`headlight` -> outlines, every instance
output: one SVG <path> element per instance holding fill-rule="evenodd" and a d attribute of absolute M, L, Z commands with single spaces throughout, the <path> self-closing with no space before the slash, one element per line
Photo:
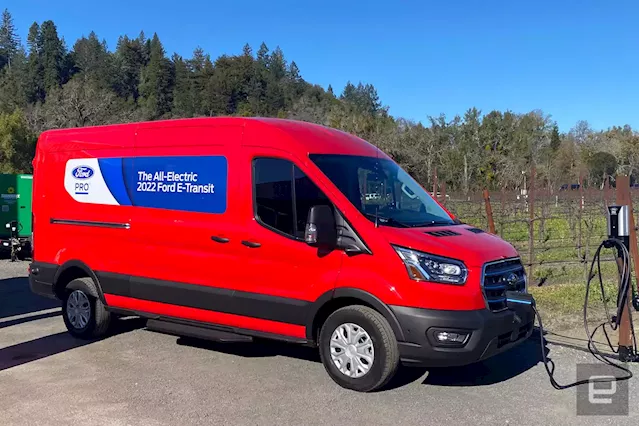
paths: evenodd
<path fill-rule="evenodd" d="M 417 251 L 402 247 L 393 246 L 405 265 L 410 278 L 415 280 L 449 284 L 456 284 L 461 285 L 466 282 L 467 274 L 467 270 L 463 262 L 457 260 L 437 256 Z"/>

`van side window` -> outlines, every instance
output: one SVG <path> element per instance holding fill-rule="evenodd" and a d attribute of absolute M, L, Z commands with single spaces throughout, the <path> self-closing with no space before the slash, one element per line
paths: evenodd
<path fill-rule="evenodd" d="M 292 177 L 293 164 L 287 160 L 271 158 L 260 158 L 254 160 L 254 189 L 257 218 L 266 225 L 289 235 L 293 235 L 293 225 L 294 221 L 293 204 Z"/>
<path fill-rule="evenodd" d="M 253 161 L 254 173 L 254 181 L 255 207 L 256 216 L 262 224 L 272 228 L 297 239 L 303 239 L 306 222 L 310 208 L 315 205 L 332 205 L 324 193 L 297 167 L 291 162 L 287 160 L 271 158 L 258 158 Z"/>
<path fill-rule="evenodd" d="M 332 205 L 327 197 L 299 168 L 294 166 L 294 176 L 296 222 L 296 237 L 303 239 L 309 211 L 313 205 Z"/>

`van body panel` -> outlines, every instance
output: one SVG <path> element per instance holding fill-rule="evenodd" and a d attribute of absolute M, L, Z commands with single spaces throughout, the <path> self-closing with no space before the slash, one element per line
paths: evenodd
<path fill-rule="evenodd" d="M 511 314 L 490 312 L 482 287 L 483 269 L 488 263 L 518 257 L 513 247 L 492 234 L 469 232 L 466 225 L 411 227 L 382 226 L 354 204 L 353 189 L 360 194 L 362 187 L 349 184 L 351 193 L 323 172 L 310 156 L 320 154 L 366 157 L 367 162 L 392 159 L 367 141 L 343 132 L 308 123 L 264 118 L 198 118 L 48 131 L 40 135 L 34 160 L 33 222 L 35 251 L 29 280 L 34 293 L 60 297 L 66 268 L 77 268 L 96 281 L 107 308 L 152 318 L 221 327 L 244 334 L 259 333 L 315 343 L 318 324 L 331 306 L 341 306 L 340 299 L 373 307 L 390 323 L 403 358 L 409 362 L 435 357 L 444 363 L 462 353 L 452 364 L 472 362 L 486 355 L 498 337 L 491 328 L 497 323 L 503 334 L 511 330 Z M 367 250 L 359 251 L 349 247 L 317 248 L 304 242 L 308 209 L 316 201 L 329 203 L 347 231 L 360 238 Z M 412 280 L 394 245 L 464 262 L 467 272 L 466 283 L 457 285 Z M 282 182 L 256 175 L 257 166 L 267 160 L 282 165 L 290 190 L 292 223 L 289 233 L 266 222 L 271 207 L 263 202 L 258 213 L 258 190 L 262 201 Z M 435 326 L 468 327 L 476 318 L 479 322 L 477 346 L 443 354 L 424 339 L 426 330 Z M 428 233 L 447 230 L 459 235 L 437 236 Z M 275 218 L 282 218 L 282 212 L 272 207 Z M 317 192 L 314 198 L 296 190 Z M 527 311 L 516 317 L 529 320 Z"/>
<path fill-rule="evenodd" d="M 279 335 L 295 337 L 305 339 L 305 327 L 301 325 L 295 325 L 237 315 L 194 308 L 161 303 L 157 302 L 107 294 L 105 296 L 107 303 L 111 306 L 116 306 L 121 308 L 139 312 L 145 312 L 150 314 L 166 316 L 170 318 L 180 318 L 212 324 L 219 324 L 243 329 L 260 331 Z"/>
<path fill-rule="evenodd" d="M 402 246 L 455 259 L 463 260 L 468 267 L 480 267 L 487 262 L 519 256 L 514 247 L 498 237 L 489 233 L 474 233 L 469 231 L 470 226 L 464 225 L 456 225 L 454 226 L 443 226 L 424 228 L 397 228 L 383 227 L 379 230 L 391 244 Z M 434 236 L 433 232 L 438 235 L 440 231 L 452 232 L 458 235 L 446 236 Z"/>
<path fill-rule="evenodd" d="M 242 247 L 242 265 L 240 273 L 245 283 L 244 290 L 249 289 L 254 292 L 309 301 L 314 301 L 323 293 L 335 286 L 344 253 L 337 250 L 323 253 L 317 248 L 308 245 L 301 239 L 295 239 L 268 228 L 256 218 L 253 196 L 254 190 L 252 164 L 255 158 L 274 158 L 287 160 L 297 166 L 311 178 L 315 177 L 313 171 L 308 170 L 300 158 L 288 152 L 272 148 L 244 146 L 241 150 L 239 165 L 240 169 L 239 178 L 238 197 L 241 207 L 238 216 L 243 219 L 241 241 L 249 241 L 261 244 L 260 249 L 253 249 L 246 246 Z M 317 184 L 320 190 L 326 190 L 321 184 Z"/>

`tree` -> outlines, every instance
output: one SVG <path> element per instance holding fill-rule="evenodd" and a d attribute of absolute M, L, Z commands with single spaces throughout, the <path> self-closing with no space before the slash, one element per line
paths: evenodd
<path fill-rule="evenodd" d="M 615 175 L 618 165 L 616 158 L 612 154 L 605 152 L 597 152 L 590 157 L 588 162 L 589 170 L 589 178 L 591 185 L 601 187 L 606 178 L 615 179 Z"/>
<path fill-rule="evenodd" d="M 172 59 L 175 72 L 175 79 L 173 91 L 173 96 L 172 115 L 175 117 L 193 117 L 198 111 L 198 105 L 196 97 L 197 93 L 195 85 L 195 75 L 191 68 L 190 63 L 184 60 L 181 56 L 174 54 Z"/>
<path fill-rule="evenodd" d="M 75 68 L 74 73 L 80 73 L 85 78 L 91 80 L 101 87 L 105 88 L 114 86 L 114 74 L 111 57 L 108 51 L 106 41 L 100 41 L 95 33 L 91 32 L 87 38 L 83 37 L 74 44 L 71 54 Z"/>
<path fill-rule="evenodd" d="M 20 41 L 17 35 L 11 14 L 5 9 L 2 15 L 2 19 L 0 25 L 0 70 L 6 66 L 10 67 L 12 62 L 19 51 Z"/>
<path fill-rule="evenodd" d="M 40 27 L 35 21 L 30 27 L 27 40 L 27 44 L 29 49 L 28 60 L 25 78 L 26 81 L 25 86 L 27 99 L 29 103 L 33 103 L 44 100 L 45 96 L 44 77 L 44 71 L 41 59 L 42 45 L 42 40 Z"/>
<path fill-rule="evenodd" d="M 33 126 L 39 131 L 67 127 L 78 127 L 107 124 L 117 122 L 125 122 L 132 118 L 131 110 L 122 99 L 118 99 L 117 95 L 109 89 L 99 87 L 97 83 L 78 76 L 60 88 L 55 88 L 50 91 L 44 104 L 38 104 L 32 113 Z"/>
<path fill-rule="evenodd" d="M 555 152 L 559 149 L 561 142 L 558 126 L 557 124 L 554 124 L 551 135 L 550 140 L 550 146 L 553 152 Z"/>
<path fill-rule="evenodd" d="M 25 85 L 27 81 L 27 59 L 24 52 L 21 48 L 13 57 L 11 66 L 7 66 L 4 70 L 0 71 L 0 112 L 10 113 L 20 108 L 25 108 L 27 105 L 27 89 Z"/>
<path fill-rule="evenodd" d="M 43 85 L 45 90 L 49 90 L 58 87 L 63 83 L 65 54 L 66 54 L 63 42 L 59 38 L 55 24 L 51 20 L 43 22 L 40 29 L 38 46 L 40 46 L 39 57 L 43 72 Z"/>
<path fill-rule="evenodd" d="M 36 137 L 29 127 L 27 122 L 22 112 L 18 110 L 10 114 L 4 113 L 0 113 L 0 173 L 27 173 L 31 172 L 31 162 L 35 153 Z"/>
<path fill-rule="evenodd" d="M 146 64 L 146 57 L 144 36 L 142 33 L 137 39 L 129 39 L 126 35 L 119 38 L 114 56 L 114 68 L 115 76 L 113 84 L 114 89 L 118 95 L 126 99 L 137 101 L 139 96 L 139 92 L 140 76 L 143 68 Z"/>
<path fill-rule="evenodd" d="M 165 56 L 164 49 L 156 33 L 149 43 L 149 62 L 141 72 L 140 92 L 142 99 L 141 103 L 146 115 L 147 119 L 156 119 L 162 117 L 171 111 L 172 95 L 171 87 L 173 83 L 174 71 L 171 63 Z"/>

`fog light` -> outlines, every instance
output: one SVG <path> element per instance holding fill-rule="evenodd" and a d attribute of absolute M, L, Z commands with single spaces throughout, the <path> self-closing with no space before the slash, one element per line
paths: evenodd
<path fill-rule="evenodd" d="M 468 344 L 469 341 L 473 332 L 472 330 L 452 328 L 454 329 L 434 327 L 426 330 L 426 335 L 431 345 L 435 347 L 461 348 Z"/>
<path fill-rule="evenodd" d="M 468 337 L 468 333 L 459 333 L 442 331 L 436 333 L 436 338 L 439 342 L 444 343 L 464 343 Z"/>

